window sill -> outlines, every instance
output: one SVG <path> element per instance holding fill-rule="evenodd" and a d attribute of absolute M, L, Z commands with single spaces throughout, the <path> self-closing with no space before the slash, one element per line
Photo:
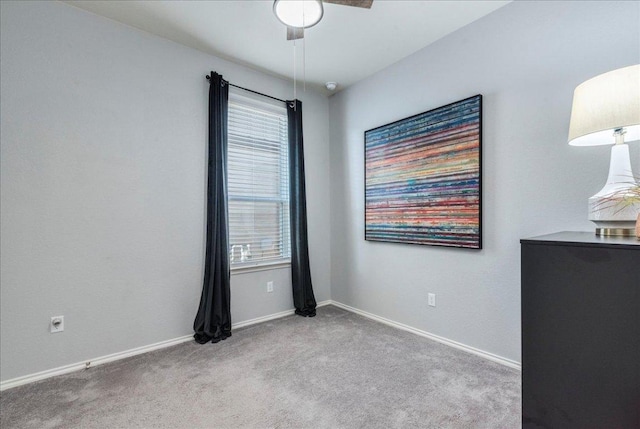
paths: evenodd
<path fill-rule="evenodd" d="M 252 272 L 265 271 L 276 269 L 286 268 L 290 267 L 291 263 L 290 260 L 280 261 L 271 263 L 267 263 L 258 265 L 248 265 L 233 267 L 231 269 L 231 275 L 243 274 Z"/>

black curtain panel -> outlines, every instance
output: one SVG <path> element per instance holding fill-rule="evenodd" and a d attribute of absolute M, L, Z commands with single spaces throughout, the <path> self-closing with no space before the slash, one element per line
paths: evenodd
<path fill-rule="evenodd" d="M 227 173 L 227 148 L 228 142 L 227 125 L 229 84 L 218 74 L 211 71 L 209 97 L 209 127 L 208 160 L 207 215 L 206 250 L 203 288 L 199 308 L 194 321 L 195 340 L 201 344 L 223 340 L 231 335 L 230 296 L 230 265 L 228 247 Z"/>
<path fill-rule="evenodd" d="M 291 259 L 293 298 L 296 314 L 307 317 L 312 317 L 316 315 L 316 302 L 313 291 L 310 270 L 308 246 L 305 177 L 303 143 L 302 114 L 302 105 L 299 100 L 287 101 L 288 124 L 289 163 L 290 185 L 290 217 L 291 239 Z"/>

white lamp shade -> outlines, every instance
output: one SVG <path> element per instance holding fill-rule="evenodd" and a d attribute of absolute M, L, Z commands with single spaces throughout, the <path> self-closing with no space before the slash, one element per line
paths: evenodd
<path fill-rule="evenodd" d="M 273 7 L 274 15 L 284 24 L 290 27 L 301 28 L 307 28 L 311 27 L 319 22 L 323 15 L 323 8 L 321 0 L 275 0 Z"/>
<path fill-rule="evenodd" d="M 633 65 L 608 72 L 597 76 L 579 85 L 574 92 L 568 140 L 570 145 L 584 146 L 615 144 L 614 130 L 624 127 L 626 131 L 625 138 L 626 142 L 640 140 L 640 65 Z"/>

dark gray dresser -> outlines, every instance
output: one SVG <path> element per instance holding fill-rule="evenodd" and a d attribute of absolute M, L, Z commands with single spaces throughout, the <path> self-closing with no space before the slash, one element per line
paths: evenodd
<path fill-rule="evenodd" d="M 623 429 L 640 428 L 640 242 L 635 238 L 597 238 L 593 232 L 563 232 L 521 240 L 521 284 L 523 428 L 588 428 Z"/>

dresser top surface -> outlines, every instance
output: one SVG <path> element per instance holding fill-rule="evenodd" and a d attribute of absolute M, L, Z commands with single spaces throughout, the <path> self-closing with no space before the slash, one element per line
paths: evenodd
<path fill-rule="evenodd" d="M 640 250 L 640 241 L 635 237 L 606 237 L 596 236 L 594 232 L 582 232 L 566 231 L 551 234 L 533 237 L 519 240 L 523 244 L 540 244 L 549 245 L 572 246 L 605 247 L 628 248 L 636 250 Z"/>

